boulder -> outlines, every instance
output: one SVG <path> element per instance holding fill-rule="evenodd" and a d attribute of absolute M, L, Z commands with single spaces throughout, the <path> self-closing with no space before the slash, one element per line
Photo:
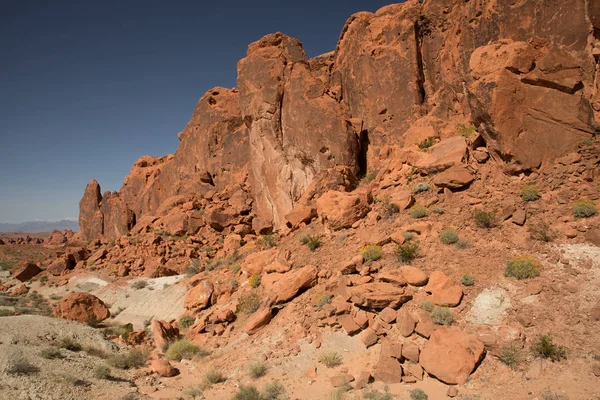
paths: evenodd
<path fill-rule="evenodd" d="M 421 351 L 419 363 L 427 373 L 434 376 L 445 383 L 450 384 L 464 384 L 479 362 L 484 354 L 484 345 L 473 335 L 467 334 L 455 327 L 439 327 L 432 335 Z"/>
<path fill-rule="evenodd" d="M 152 332 L 154 343 L 157 349 L 164 351 L 167 347 L 169 343 L 175 341 L 179 336 L 179 330 L 176 325 L 175 321 L 168 322 L 163 320 L 152 320 Z"/>
<path fill-rule="evenodd" d="M 55 276 L 59 276 L 63 274 L 67 271 L 69 270 L 67 260 L 63 257 L 62 257 L 55 260 L 47 267 L 47 271 L 51 274 Z"/>
<path fill-rule="evenodd" d="M 407 283 L 413 286 L 422 286 L 428 283 L 428 278 L 426 274 L 418 268 L 411 266 L 406 265 L 400 267 L 400 271 L 404 277 Z"/>
<path fill-rule="evenodd" d="M 83 323 L 98 323 L 110 317 L 110 312 L 107 306 L 97 297 L 91 294 L 83 292 L 75 292 L 67 295 L 58 302 L 53 311 L 53 315 L 58 318 L 76 321 Z"/>
<path fill-rule="evenodd" d="M 307 266 L 281 274 L 282 273 L 274 273 L 265 275 L 262 277 L 261 284 L 268 291 L 272 293 L 275 303 L 282 303 L 292 299 L 302 290 L 310 288 L 316 283 L 318 274 L 316 267 L 308 265 Z"/>
<path fill-rule="evenodd" d="M 389 307 L 396 309 L 401 305 L 411 299 L 412 295 L 408 294 L 405 289 L 389 283 L 379 282 L 372 283 L 368 283 L 356 286 L 350 288 L 351 298 L 352 303 L 360 307 L 375 309 L 382 309 Z"/>
<path fill-rule="evenodd" d="M 443 140 L 429 148 L 427 152 L 422 154 L 415 166 L 420 169 L 432 173 L 439 172 L 447 169 L 451 167 L 461 165 L 463 161 L 465 161 L 467 154 L 467 143 L 464 137 L 460 136 L 455 136 Z"/>
<path fill-rule="evenodd" d="M 211 298 L 214 292 L 214 286 L 210 281 L 204 280 L 190 290 L 187 294 L 184 300 L 184 307 L 192 312 L 196 312 L 205 309 L 211 305 Z"/>
<path fill-rule="evenodd" d="M 399 332 L 402 336 L 407 337 L 411 336 L 415 329 L 417 322 L 413 317 L 410 312 L 410 311 L 403 307 L 398 312 L 396 318 L 396 326 Z"/>
<path fill-rule="evenodd" d="M 374 379 L 378 380 L 386 384 L 400 383 L 402 379 L 402 368 L 398 360 L 391 357 L 381 356 L 375 366 L 375 369 L 372 375 L 373 375 Z"/>
<path fill-rule="evenodd" d="M 371 209 L 370 204 L 370 195 L 363 193 L 348 193 L 336 191 L 328 191 L 317 200 L 317 211 L 319 216 L 330 229 L 335 230 L 333 231 L 351 227 L 357 221 L 365 217 Z"/>
<path fill-rule="evenodd" d="M 455 189 L 459 189 L 464 187 L 468 185 L 474 181 L 474 177 L 469 170 L 465 167 L 461 165 L 457 165 L 449 168 L 443 172 L 436 175 L 433 181 L 434 185 L 444 188 Z"/>
<path fill-rule="evenodd" d="M 11 273 L 14 278 L 22 282 L 28 281 L 34 277 L 42 271 L 36 264 L 26 261 L 20 261 L 11 269 Z"/>
<path fill-rule="evenodd" d="M 150 369 L 154 372 L 158 374 L 163 377 L 172 377 L 178 375 L 179 371 L 175 368 L 166 360 L 159 360 L 155 359 L 150 362 Z"/>
<path fill-rule="evenodd" d="M 244 326 L 244 330 L 248 335 L 252 335 L 256 333 L 259 329 L 268 324 L 271 320 L 273 316 L 270 308 L 261 308 L 251 315 L 247 320 Z"/>
<path fill-rule="evenodd" d="M 460 304 L 463 294 L 462 288 L 452 280 L 444 273 L 440 271 L 434 271 L 430 276 L 428 284 L 424 287 L 427 293 L 431 293 L 430 301 L 436 305 L 454 307 Z"/>

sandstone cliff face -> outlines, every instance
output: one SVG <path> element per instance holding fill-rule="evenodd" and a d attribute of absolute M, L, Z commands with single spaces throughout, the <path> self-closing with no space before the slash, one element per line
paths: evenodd
<path fill-rule="evenodd" d="M 310 187 L 326 186 L 315 182 L 334 166 L 359 177 L 398 162 L 426 173 L 437 173 L 468 158 L 464 144 L 449 146 L 460 129 L 469 136 L 470 146 L 484 148 L 504 172 L 514 174 L 539 168 L 574 149 L 583 140 L 596 133 L 598 126 L 594 119 L 600 115 L 600 7 L 596 2 L 583 0 L 477 1 L 427 0 L 390 5 L 373 13 L 361 12 L 348 18 L 334 52 L 308 60 L 300 42 L 281 33 L 268 35 L 249 46 L 246 57 L 238 63 L 238 89 L 212 88 L 200 99 L 189 123 L 179 135 L 181 143 L 175 154 L 159 158 L 144 156 L 135 163 L 119 194 L 101 197 L 98 182 L 90 182 L 80 204 L 80 224 L 86 241 L 102 235 L 113 238 L 126 232 L 140 217 L 160 217 L 156 223 L 194 231 L 204 226 L 223 231 L 262 233 L 285 228 L 286 216 L 299 206 L 310 215 L 315 206 L 315 193 L 306 194 Z M 448 162 L 446 151 L 417 152 L 414 145 L 431 136 L 441 141 L 439 148 L 462 153 L 456 161 Z"/>

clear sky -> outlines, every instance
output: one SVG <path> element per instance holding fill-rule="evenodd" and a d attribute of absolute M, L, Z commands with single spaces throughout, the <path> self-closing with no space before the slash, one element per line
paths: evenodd
<path fill-rule="evenodd" d="M 393 0 L 308 0 L 292 2 L 278 0 L 164 1 L 148 0 L 56 1 L 2 0 L 0 4 L 0 222 L 20 222 L 32 220 L 56 220 L 78 217 L 78 203 L 86 185 L 92 177 L 99 181 L 103 190 L 118 190 L 136 158 L 147 154 L 158 156 L 174 152 L 178 144 L 177 133 L 185 126 L 198 100 L 204 92 L 215 86 L 235 87 L 237 61 L 244 56 L 248 44 L 271 32 L 281 31 L 302 41 L 309 57 L 333 50 L 345 21 L 355 11 L 375 11 Z"/>

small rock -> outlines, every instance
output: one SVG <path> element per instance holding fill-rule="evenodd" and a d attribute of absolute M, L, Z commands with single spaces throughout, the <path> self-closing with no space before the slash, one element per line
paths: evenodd
<path fill-rule="evenodd" d="M 378 339 L 378 337 L 375 331 L 371 328 L 368 328 L 364 330 L 360 336 L 361 340 L 365 345 L 367 348 L 377 343 Z"/>
<path fill-rule="evenodd" d="M 456 386 L 449 386 L 446 395 L 451 398 L 458 396 L 458 390 Z"/>

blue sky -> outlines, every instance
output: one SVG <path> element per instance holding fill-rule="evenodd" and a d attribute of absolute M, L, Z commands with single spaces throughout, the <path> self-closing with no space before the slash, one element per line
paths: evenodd
<path fill-rule="evenodd" d="M 148 154 L 158 156 L 174 152 L 178 144 L 177 133 L 185 126 L 198 100 L 204 92 L 215 86 L 235 87 L 237 61 L 244 56 L 248 44 L 271 32 L 281 31 L 302 41 L 309 57 L 333 50 L 345 21 L 353 12 L 374 11 L 391 2 L 376 0 L 341 0 L 288 2 L 282 1 L 138 1 L 66 1 L 3 0 L 0 4 L 0 181 L 0 222 L 20 222 L 32 220 L 56 220 L 78 217 L 78 204 L 86 184 L 93 177 L 99 181 L 103 190 L 118 190 L 136 158 Z"/>

